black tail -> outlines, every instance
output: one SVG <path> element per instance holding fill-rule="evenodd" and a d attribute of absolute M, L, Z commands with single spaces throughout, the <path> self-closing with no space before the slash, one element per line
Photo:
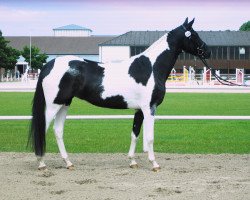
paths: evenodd
<path fill-rule="evenodd" d="M 37 84 L 36 89 L 33 100 L 32 114 L 32 118 L 29 135 L 28 140 L 28 146 L 29 144 L 32 146 L 33 150 L 37 156 L 43 156 L 45 152 L 46 148 L 46 137 L 45 139 L 46 133 L 46 128 L 45 109 L 46 105 L 44 93 L 42 85 L 43 79 L 49 74 L 53 67 L 55 62 L 55 59 L 54 59 L 50 61 L 42 68 Z"/>
<path fill-rule="evenodd" d="M 43 156 L 45 152 L 46 146 L 46 140 L 45 136 L 46 130 L 45 111 L 45 99 L 43 90 L 42 85 L 42 78 L 39 77 L 39 78 L 33 100 L 32 114 L 32 118 L 31 123 L 29 135 L 28 142 L 32 146 L 33 150 L 37 156 Z"/>

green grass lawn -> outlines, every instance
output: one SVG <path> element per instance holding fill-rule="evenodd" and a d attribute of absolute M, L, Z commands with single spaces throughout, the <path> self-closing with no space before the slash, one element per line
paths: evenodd
<path fill-rule="evenodd" d="M 241 154 L 246 153 L 250 153 L 250 122 L 242 120 L 158 120 L 155 125 L 155 152 L 183 153 L 237 153 Z M 65 144 L 69 152 L 127 152 L 129 148 L 132 123 L 132 119 L 128 120 L 67 120 L 65 127 Z M 249 105 L 250 94 L 189 94 L 171 93 L 166 95 L 164 102 L 159 108 L 157 114 L 160 115 L 250 115 L 250 103 Z M 24 152 L 30 150 L 26 150 L 27 137 L 29 126 L 29 121 L 0 121 L 0 151 L 5 151 Z M 8 93 L 0 92 L 0 115 L 30 115 L 33 93 Z M 133 110 L 113 110 L 94 107 L 82 101 L 75 99 L 72 104 L 69 113 L 70 115 L 101 114 L 134 114 Z M 58 152 L 58 150 L 52 128 L 50 128 L 47 139 L 48 152 Z M 142 152 L 142 139 L 140 139 L 138 146 L 138 151 Z"/>
<path fill-rule="evenodd" d="M 250 115 L 250 94 L 216 94 L 194 93 L 167 93 L 163 103 L 158 107 L 157 111 L 157 115 Z M 0 115 L 31 115 L 31 104 L 33 96 L 33 93 L 20 93 L 4 92 L 0 92 Z M 72 103 L 69 110 L 69 115 L 83 115 L 128 114 L 132 114 L 135 112 L 132 110 L 115 110 L 111 109 L 99 108 L 89 104 L 84 101 L 75 98 Z"/>
<path fill-rule="evenodd" d="M 197 121 L 199 120 L 158 120 L 155 125 L 155 152 L 182 153 L 211 153 L 215 154 L 224 153 L 236 153 L 241 154 L 246 153 L 250 153 L 250 125 L 249 121 L 221 121 L 211 120 L 207 121 L 203 120 Z M 73 153 L 78 152 L 99 152 L 103 153 L 110 152 L 122 152 L 127 153 L 129 148 L 132 120 L 67 120 L 65 126 L 65 144 L 68 151 Z M 7 151 L 22 152 L 26 151 L 27 134 L 29 125 L 28 121 L 0 121 L 0 151 Z M 58 150 L 52 128 L 50 128 L 47 139 L 47 146 L 48 152 L 58 152 Z M 142 137 L 140 137 L 140 138 L 137 150 L 142 153 Z"/>

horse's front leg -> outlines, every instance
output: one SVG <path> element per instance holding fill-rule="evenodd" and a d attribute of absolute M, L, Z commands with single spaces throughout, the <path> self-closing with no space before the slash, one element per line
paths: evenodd
<path fill-rule="evenodd" d="M 131 136 L 131 142 L 130 149 L 128 155 L 131 160 L 130 167 L 133 168 L 137 168 L 138 166 L 136 162 L 134 156 L 135 158 L 135 154 L 136 146 L 137 142 L 141 127 L 143 120 L 143 114 L 141 110 L 139 110 L 135 113 L 134 117 L 133 126 Z"/>
<path fill-rule="evenodd" d="M 153 164 L 153 171 L 159 171 L 160 167 L 156 161 L 155 158 L 153 146 L 154 140 L 154 116 L 156 108 L 157 107 L 153 106 L 151 107 L 147 107 L 143 108 L 144 121 L 143 126 L 145 139 L 146 145 L 147 143 L 148 157 L 149 161 Z"/>

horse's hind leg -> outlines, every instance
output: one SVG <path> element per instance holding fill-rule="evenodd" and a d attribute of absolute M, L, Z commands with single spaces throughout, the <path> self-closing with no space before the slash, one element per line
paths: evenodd
<path fill-rule="evenodd" d="M 54 130 L 58 146 L 60 153 L 62 157 L 66 164 L 66 166 L 68 169 L 72 169 L 73 168 L 73 164 L 70 161 L 68 157 L 68 155 L 66 151 L 63 139 L 64 123 L 65 122 L 68 109 L 68 106 L 62 106 L 62 107 L 58 112 L 56 115 L 54 123 Z"/>
<path fill-rule="evenodd" d="M 143 114 L 141 110 L 139 110 L 135 113 L 134 117 L 133 128 L 132 134 L 131 132 L 131 143 L 129 153 L 128 155 L 131 160 L 130 167 L 133 168 L 137 168 L 138 166 L 136 162 L 134 156 L 135 158 L 135 154 L 136 146 L 137 142 L 141 127 L 143 120 Z"/>
<path fill-rule="evenodd" d="M 55 116 L 62 106 L 61 105 L 53 104 L 47 104 L 46 107 L 45 115 L 46 123 L 46 133 L 47 133 L 50 123 L 51 123 Z M 46 169 L 46 167 L 45 163 L 43 159 L 44 156 L 40 157 L 39 155 L 37 158 L 37 159 L 39 163 L 39 165 L 38 169 L 41 170 Z"/>

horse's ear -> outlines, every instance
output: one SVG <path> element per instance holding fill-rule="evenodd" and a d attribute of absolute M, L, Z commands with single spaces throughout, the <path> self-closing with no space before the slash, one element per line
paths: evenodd
<path fill-rule="evenodd" d="M 191 29 L 195 19 L 194 17 L 193 20 L 188 23 L 187 28 L 190 29 Z"/>
<path fill-rule="evenodd" d="M 188 16 L 185 20 L 185 23 L 184 21 L 183 26 L 187 26 L 188 24 Z"/>

